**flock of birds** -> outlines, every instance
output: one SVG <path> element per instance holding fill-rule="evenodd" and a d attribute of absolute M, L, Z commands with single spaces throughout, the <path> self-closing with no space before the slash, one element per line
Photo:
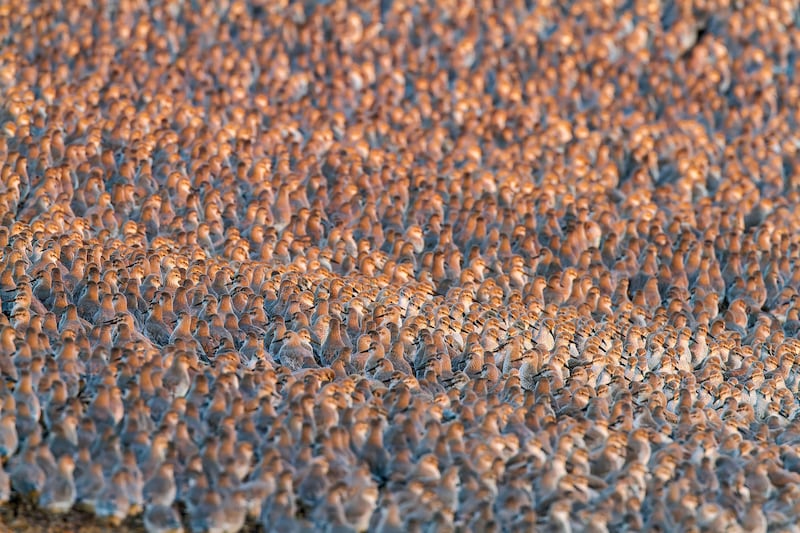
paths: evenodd
<path fill-rule="evenodd" d="M 0 6 L 0 374 L 0 501 L 26 500 L 53 514 L 83 509 L 116 526 L 141 513 L 146 531 L 367 531 L 799 531 L 800 518 L 800 135 L 800 10 L 795 2 L 665 1 L 254 1 L 9 1 Z"/>

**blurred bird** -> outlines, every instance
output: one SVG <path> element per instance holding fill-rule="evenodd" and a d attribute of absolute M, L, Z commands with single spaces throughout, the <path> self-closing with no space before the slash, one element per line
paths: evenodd
<path fill-rule="evenodd" d="M 169 508 L 175 500 L 177 490 L 174 477 L 174 468 L 172 464 L 168 463 L 163 463 L 152 477 L 145 482 L 143 489 L 143 495 L 147 506 L 159 506 Z"/>
<path fill-rule="evenodd" d="M 59 460 L 57 470 L 52 477 L 45 483 L 38 500 L 39 506 L 52 513 L 61 514 L 68 512 L 72 507 L 76 499 L 76 489 L 73 477 L 73 473 L 75 466 L 72 457 L 64 455 Z"/>
<path fill-rule="evenodd" d="M 177 511 L 173 507 L 156 504 L 146 506 L 143 521 L 145 529 L 148 533 L 183 533 L 184 529 Z"/>

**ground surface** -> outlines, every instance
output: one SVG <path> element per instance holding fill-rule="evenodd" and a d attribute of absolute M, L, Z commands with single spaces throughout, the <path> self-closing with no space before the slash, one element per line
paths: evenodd
<path fill-rule="evenodd" d="M 142 521 L 142 514 L 130 518 L 121 525 L 114 526 L 97 519 L 89 513 L 75 509 L 63 516 L 55 517 L 40 510 L 28 503 L 16 498 L 8 505 L 0 507 L 0 533 L 8 532 L 23 533 L 100 533 L 112 530 L 116 533 L 141 533 L 145 531 Z M 241 533 L 255 533 L 262 530 L 257 524 L 248 523 Z"/>

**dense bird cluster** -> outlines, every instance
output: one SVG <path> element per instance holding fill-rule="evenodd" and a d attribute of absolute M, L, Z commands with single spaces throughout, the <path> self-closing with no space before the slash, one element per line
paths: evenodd
<path fill-rule="evenodd" d="M 255 523 L 267 531 L 749 531 L 795 531 L 800 518 L 800 295 L 800 54 L 800 11 L 794 2 L 668 1 L 300 1 L 10 2 L 0 6 L 0 300 L 0 457 L 0 501 L 27 497 L 52 514 L 83 508 L 116 525 L 140 512 L 147 531 L 233 532 Z"/>

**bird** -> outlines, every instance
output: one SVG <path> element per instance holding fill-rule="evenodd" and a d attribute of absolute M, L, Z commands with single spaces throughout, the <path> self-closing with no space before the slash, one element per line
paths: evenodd
<path fill-rule="evenodd" d="M 58 467 L 52 478 L 45 483 L 38 499 L 38 505 L 47 511 L 56 514 L 63 514 L 69 511 L 76 501 L 76 491 L 75 482 L 73 478 L 73 473 L 75 466 L 74 460 L 69 455 L 63 455 L 58 462 Z"/>
<path fill-rule="evenodd" d="M 325 495 L 328 491 L 330 484 L 327 478 L 328 472 L 328 466 L 327 461 L 323 458 L 318 458 L 310 464 L 308 471 L 297 486 L 298 498 L 303 507 L 310 510 L 315 508 L 323 502 Z"/>
<path fill-rule="evenodd" d="M 174 466 L 170 463 L 164 461 L 158 468 L 154 475 L 146 481 L 143 487 L 143 496 L 147 506 L 151 505 L 169 508 L 174 503 L 177 492 L 174 476 Z"/>
<path fill-rule="evenodd" d="M 82 295 L 78 300 L 76 305 L 79 317 L 87 321 L 92 321 L 101 308 L 100 296 L 98 284 L 96 282 L 90 281 L 86 286 Z"/>
<path fill-rule="evenodd" d="M 114 427 L 119 421 L 118 417 L 120 413 L 115 413 L 112 404 L 111 394 L 107 387 L 103 386 L 98 388 L 97 393 L 89 407 L 87 413 L 92 419 L 99 429 L 103 429 L 109 427 Z"/>
<path fill-rule="evenodd" d="M 796 369 L 798 317 L 797 147 L 791 137 L 799 94 L 793 87 L 795 59 L 786 11 L 733 13 L 727 26 L 701 12 L 689 17 L 670 7 L 660 13 L 663 32 L 655 35 L 635 8 L 554 10 L 542 2 L 486 7 L 379 3 L 371 13 L 340 4 L 291 2 L 270 17 L 259 4 L 193 13 L 172 2 L 131 22 L 125 9 L 110 21 L 66 4 L 59 14 L 44 5 L 31 26 L 23 9 L 5 13 L 15 38 L 6 43 L 0 79 L 5 91 L 0 152 L 0 454 L 14 495 L 41 504 L 65 457 L 74 459 L 75 501 L 115 527 L 140 511 L 147 530 L 240 530 L 246 512 L 267 531 L 642 530 L 791 529 L 796 521 L 799 376 Z M 64 18 L 74 22 L 58 44 L 67 53 L 57 58 L 47 38 Z M 50 75 L 30 67 L 31 58 L 51 63 Z M 99 54 L 80 54 L 89 41 L 102 44 Z"/>
<path fill-rule="evenodd" d="M 94 514 L 98 514 L 97 510 L 100 500 L 106 495 L 107 490 L 101 463 L 92 463 L 86 471 L 76 475 L 75 479 L 76 495 L 76 505 L 85 509 Z"/>
<path fill-rule="evenodd" d="M 28 447 L 24 451 L 22 456 L 16 457 L 14 462 L 10 466 L 9 473 L 12 489 L 17 493 L 37 499 L 43 488 L 47 478 L 45 473 L 36 461 L 36 453 L 35 448 Z"/>
<path fill-rule="evenodd" d="M 318 366 L 314 357 L 313 348 L 310 343 L 310 336 L 307 330 L 302 330 L 299 332 L 291 331 L 287 331 L 282 341 L 282 345 L 277 354 L 277 360 L 284 366 L 292 370 L 298 370 L 302 368 L 313 368 Z"/>
<path fill-rule="evenodd" d="M 341 321 L 336 317 L 328 317 L 329 322 L 328 333 L 320 347 L 320 359 L 323 365 L 330 366 L 334 360 L 340 357 L 341 353 L 345 350 L 353 350 L 349 342 L 345 340 L 344 333 L 342 329 Z"/>
<path fill-rule="evenodd" d="M 404 353 L 404 348 L 402 343 L 394 343 L 386 357 L 391 362 L 394 369 L 408 375 L 413 375 L 414 373 L 412 368 L 406 359 Z"/>
<path fill-rule="evenodd" d="M 48 446 L 53 454 L 57 458 L 66 455 L 73 456 L 77 453 L 78 447 L 77 418 L 70 414 L 65 414 L 60 421 L 52 425 L 51 432 L 48 436 Z"/>
<path fill-rule="evenodd" d="M 0 420 L 0 457 L 7 460 L 16 453 L 19 443 L 19 439 L 16 427 L 16 418 L 15 413 L 2 413 Z"/>
<path fill-rule="evenodd" d="M 171 364 L 164 374 L 163 379 L 163 385 L 168 390 L 176 397 L 184 397 L 188 393 L 192 383 L 191 377 L 189 373 L 190 363 L 190 356 L 184 352 L 178 352 L 173 356 Z"/>
<path fill-rule="evenodd" d="M 158 346 L 165 346 L 169 344 L 172 329 L 163 317 L 162 305 L 161 301 L 156 301 L 151 304 L 149 312 L 144 322 L 144 331 L 149 339 Z"/>
<path fill-rule="evenodd" d="M 179 310 L 176 314 L 176 321 L 175 326 L 169 338 L 168 345 L 174 345 L 179 340 L 184 340 L 197 347 L 201 348 L 199 344 L 194 339 L 192 329 L 192 322 L 193 316 L 189 311 L 183 310 Z"/>
<path fill-rule="evenodd" d="M 373 475 L 380 479 L 386 479 L 388 472 L 389 455 L 383 444 L 383 421 L 379 418 L 372 418 L 369 423 L 369 432 L 366 440 L 359 451 L 360 457 L 365 461 Z"/>
<path fill-rule="evenodd" d="M 10 500 L 12 495 L 11 480 L 9 473 L 4 468 L 0 467 L 0 503 L 6 503 Z"/>
<path fill-rule="evenodd" d="M 398 505 L 389 492 L 382 497 L 379 507 L 378 517 L 373 531 L 378 531 L 382 533 L 399 533 L 407 530 L 401 516 L 401 512 Z"/>
<path fill-rule="evenodd" d="M 33 390 L 32 375 L 30 370 L 23 370 L 20 374 L 20 379 L 17 383 L 14 389 L 14 398 L 18 411 L 20 405 L 24 404 L 27 409 L 27 414 L 33 421 L 39 421 L 41 414 L 41 405 L 38 397 Z"/>
<path fill-rule="evenodd" d="M 143 522 L 145 529 L 148 533 L 183 533 L 184 529 L 177 511 L 173 507 L 157 504 L 147 506 L 144 513 Z"/>

